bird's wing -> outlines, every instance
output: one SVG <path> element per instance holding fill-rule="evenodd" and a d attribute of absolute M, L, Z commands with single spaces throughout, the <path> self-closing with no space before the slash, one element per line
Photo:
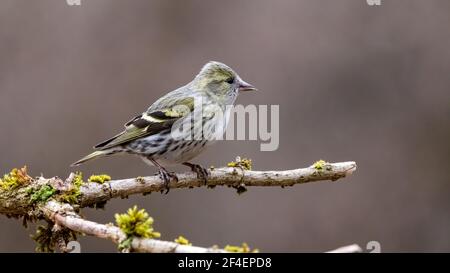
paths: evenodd
<path fill-rule="evenodd" d="M 190 97 L 174 98 L 163 98 L 159 100 L 144 113 L 135 117 L 125 124 L 125 131 L 109 139 L 94 146 L 94 149 L 105 150 L 120 145 L 125 144 L 136 139 L 156 134 L 166 129 L 170 129 L 176 121 L 192 112 L 194 107 L 194 98 Z"/>

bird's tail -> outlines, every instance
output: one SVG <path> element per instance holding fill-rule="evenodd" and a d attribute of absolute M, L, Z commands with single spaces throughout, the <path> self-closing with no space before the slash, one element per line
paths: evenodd
<path fill-rule="evenodd" d="M 74 166 L 78 166 L 90 160 L 96 159 L 107 155 L 110 154 L 108 151 L 96 151 L 84 157 L 71 165 L 72 167 Z"/>

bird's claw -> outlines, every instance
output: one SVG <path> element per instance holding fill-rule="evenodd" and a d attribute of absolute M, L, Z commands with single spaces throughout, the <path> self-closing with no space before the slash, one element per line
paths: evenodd
<path fill-rule="evenodd" d="M 159 171 L 159 175 L 160 177 L 164 182 L 164 187 L 166 191 L 165 194 L 169 194 L 168 193 L 170 189 L 169 185 L 172 180 L 175 182 L 178 182 L 178 178 L 175 173 L 171 173 L 164 169 L 160 169 Z"/>
<path fill-rule="evenodd" d="M 188 164 L 184 164 L 191 168 L 191 171 L 195 172 L 197 174 L 197 178 L 203 181 L 204 185 L 207 185 L 209 173 L 208 170 L 200 165 L 196 164 L 192 164 L 190 163 Z"/>

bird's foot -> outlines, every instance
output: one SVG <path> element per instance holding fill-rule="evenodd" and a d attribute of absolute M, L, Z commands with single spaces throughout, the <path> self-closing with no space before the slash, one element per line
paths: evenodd
<path fill-rule="evenodd" d="M 196 164 L 188 163 L 190 162 L 186 162 L 182 164 L 191 168 L 191 171 L 195 172 L 197 174 L 197 178 L 203 181 L 204 185 L 207 185 L 208 178 L 209 174 L 208 170 L 200 165 Z"/>
<path fill-rule="evenodd" d="M 172 180 L 175 182 L 178 182 L 178 178 L 175 173 L 171 173 L 166 170 L 167 169 L 161 168 L 159 170 L 159 175 L 162 180 L 164 180 L 164 187 L 166 191 L 165 194 L 169 194 L 168 193 L 170 189 L 169 185 Z M 163 192 L 162 190 L 161 192 Z"/>

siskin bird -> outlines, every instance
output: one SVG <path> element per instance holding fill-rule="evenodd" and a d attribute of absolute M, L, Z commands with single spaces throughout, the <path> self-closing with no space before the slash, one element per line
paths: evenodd
<path fill-rule="evenodd" d="M 87 156 L 72 164 L 72 166 L 77 166 L 87 161 L 115 154 L 127 153 L 136 155 L 142 158 L 145 163 L 158 168 L 160 177 L 164 180 L 167 191 L 171 180 L 178 180 L 175 174 L 167 171 L 166 167 L 175 164 L 182 164 L 188 166 L 201 179 L 206 183 L 208 174 L 207 170 L 201 166 L 189 162 L 218 138 L 225 131 L 231 112 L 231 108 L 240 92 L 257 90 L 252 85 L 242 80 L 235 71 L 223 63 L 211 61 L 204 65 L 200 72 L 190 83 L 167 94 L 156 101 L 143 113 L 135 117 L 125 124 L 125 130 L 117 135 L 94 146 L 95 151 Z"/>

